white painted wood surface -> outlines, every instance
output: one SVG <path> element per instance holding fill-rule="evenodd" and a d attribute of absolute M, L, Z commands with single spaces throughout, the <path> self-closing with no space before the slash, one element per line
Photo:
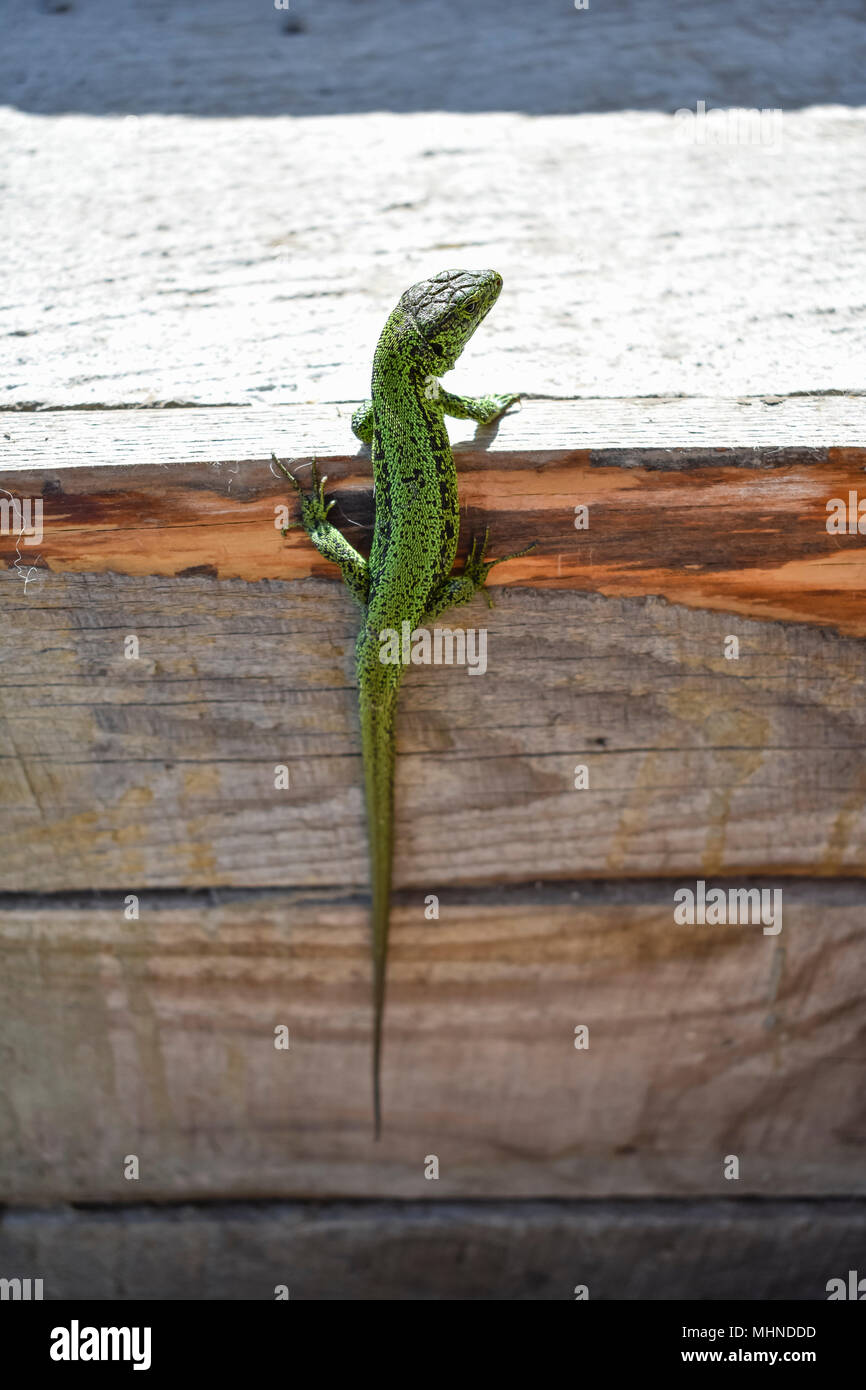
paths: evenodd
<path fill-rule="evenodd" d="M 518 114 L 436 114 L 214 119 L 2 116 L 7 287 L 0 322 L 7 360 L 0 403 L 70 405 L 170 402 L 269 404 L 357 399 L 367 393 L 373 347 L 387 315 L 406 286 L 448 265 L 493 266 L 505 276 L 503 296 L 447 383 L 470 392 L 517 389 L 561 396 L 728 395 L 862 389 L 866 374 L 863 327 L 866 244 L 862 235 L 862 175 L 866 114 L 828 110 L 786 114 L 784 148 L 683 146 L 672 115 L 647 113 L 528 118 Z"/>
<path fill-rule="evenodd" d="M 699 398 L 592 399 L 567 401 L 528 400 L 513 408 L 492 428 L 480 428 L 471 421 L 447 420 L 453 443 L 478 442 L 493 462 L 498 456 L 543 451 L 603 450 L 621 453 L 659 449 L 705 451 L 726 449 L 815 451 L 866 446 L 866 393 L 851 396 L 761 397 L 726 400 Z M 234 410 L 216 409 L 20 412 L 4 416 L 0 438 L 0 472 L 132 465 L 207 462 L 218 464 L 267 459 L 271 450 L 294 457 L 343 458 L 367 452 L 350 431 L 354 401 L 322 405 L 268 406 Z"/>
<path fill-rule="evenodd" d="M 506 278 L 501 302 L 453 376 L 469 391 L 516 389 L 561 396 L 728 395 L 862 388 L 865 380 L 863 184 L 866 21 L 854 3 L 769 5 L 669 3 L 650 12 L 635 0 L 606 0 L 578 13 L 568 0 L 531 7 L 517 0 L 483 0 L 470 11 L 444 0 L 293 3 L 291 14 L 219 0 L 204 5 L 86 0 L 62 15 L 22 6 L 5 39 L 0 118 L 5 280 L 0 318 L 4 360 L 0 406 L 175 402 L 272 404 L 356 399 L 366 392 L 374 343 L 389 310 L 407 284 L 447 265 L 494 265 Z M 740 143 L 740 128 L 719 130 L 725 143 L 700 145 L 676 111 L 699 103 L 782 111 L 770 144 Z M 281 32 L 288 18 L 304 32 Z"/>

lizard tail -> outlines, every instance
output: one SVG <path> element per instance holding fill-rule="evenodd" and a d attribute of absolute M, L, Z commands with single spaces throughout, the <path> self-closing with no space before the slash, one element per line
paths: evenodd
<path fill-rule="evenodd" d="M 361 731 L 372 894 L 371 917 L 374 1031 L 373 1042 L 373 1094 L 375 1139 L 381 1135 L 381 1067 L 393 849 L 394 720 L 397 689 L 384 684 L 380 672 L 368 684 L 361 675 Z"/>

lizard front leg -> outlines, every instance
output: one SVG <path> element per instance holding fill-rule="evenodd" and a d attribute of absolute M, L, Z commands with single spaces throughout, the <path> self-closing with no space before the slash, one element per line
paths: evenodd
<path fill-rule="evenodd" d="M 461 574 L 449 576 L 434 589 L 428 602 L 427 610 L 421 622 L 422 626 L 429 624 L 449 608 L 468 602 L 482 589 L 489 607 L 493 607 L 493 600 L 485 588 L 487 577 L 494 566 L 526 554 L 537 546 L 536 541 L 524 548 L 492 561 L 485 561 L 489 532 L 487 530 L 479 547 L 477 536 L 473 540 Z"/>
<path fill-rule="evenodd" d="M 301 520 L 290 524 L 282 530 L 283 537 L 290 528 L 303 527 L 316 547 L 323 556 L 340 567 L 344 581 L 355 599 L 363 606 L 367 603 L 369 584 L 369 572 L 367 562 L 328 519 L 328 513 L 335 500 L 326 502 L 324 496 L 325 477 L 319 478 L 316 462 L 312 462 L 311 472 L 312 490 L 305 493 L 296 477 L 272 454 L 272 459 L 290 481 L 299 496 Z"/>
<path fill-rule="evenodd" d="M 466 397 L 448 392 L 439 386 L 438 401 L 445 414 L 457 419 L 471 419 L 486 425 L 493 423 L 508 407 L 520 399 L 519 394 L 495 394 L 478 397 Z"/>
<path fill-rule="evenodd" d="M 351 422 L 351 428 L 356 437 L 364 443 L 371 444 L 374 436 L 374 416 L 372 399 L 368 398 L 354 411 Z"/>
<path fill-rule="evenodd" d="M 495 394 L 479 397 L 465 397 L 444 390 L 436 378 L 430 378 L 431 388 L 435 386 L 435 392 L 430 399 L 435 399 L 445 414 L 457 419 L 471 419 L 486 425 L 493 423 L 508 407 L 520 399 L 520 394 Z M 374 420 L 372 400 L 368 399 L 357 408 L 352 417 L 352 430 L 357 438 L 368 444 L 372 443 L 374 432 Z"/>

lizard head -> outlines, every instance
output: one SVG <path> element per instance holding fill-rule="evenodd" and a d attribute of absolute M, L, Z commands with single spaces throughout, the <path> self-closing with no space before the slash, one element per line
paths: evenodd
<path fill-rule="evenodd" d="M 397 309 L 403 311 L 423 343 L 421 368 L 437 376 L 453 367 L 469 339 L 495 303 L 502 288 L 502 278 L 497 271 L 446 270 L 409 288 L 401 298 Z"/>

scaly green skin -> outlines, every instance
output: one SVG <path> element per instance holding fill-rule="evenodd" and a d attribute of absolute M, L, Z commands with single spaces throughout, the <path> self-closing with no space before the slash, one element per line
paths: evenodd
<path fill-rule="evenodd" d="M 304 494 L 294 476 L 288 474 L 300 497 L 301 523 L 322 555 L 340 565 L 346 584 L 365 612 L 356 647 L 360 718 L 371 873 L 374 1030 L 373 1089 L 376 1138 L 382 1129 L 380 1077 L 393 848 L 394 718 L 403 665 L 380 662 L 380 634 L 385 627 L 399 632 L 405 620 L 412 630 L 428 624 L 449 607 L 467 602 L 482 588 L 493 565 L 503 561 L 485 561 L 487 536 L 479 546 L 475 540 L 461 574 L 451 575 L 459 538 L 459 509 L 456 473 L 443 415 L 491 423 L 519 397 L 515 394 L 465 398 L 442 391 L 437 378 L 454 366 L 467 341 L 497 300 L 503 282 L 496 272 L 445 271 L 406 290 L 385 325 L 374 355 L 371 398 L 353 415 L 352 428 L 358 439 L 371 444 L 375 494 L 375 526 L 369 561 L 365 560 L 327 519 L 332 502 L 324 502 L 324 482 L 313 463 L 312 491 Z"/>

